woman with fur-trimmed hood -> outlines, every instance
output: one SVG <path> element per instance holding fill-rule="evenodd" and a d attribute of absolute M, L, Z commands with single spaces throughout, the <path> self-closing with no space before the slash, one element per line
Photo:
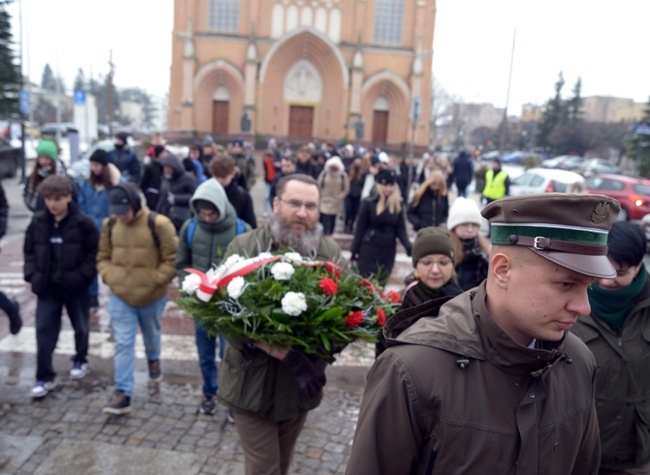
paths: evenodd
<path fill-rule="evenodd" d="M 343 210 L 343 202 L 349 191 L 350 184 L 341 159 L 337 156 L 333 156 L 326 161 L 324 168 L 318 178 L 318 183 L 320 191 L 320 221 L 323 226 L 323 232 L 325 236 L 332 236 L 336 222 L 336 216 Z"/>

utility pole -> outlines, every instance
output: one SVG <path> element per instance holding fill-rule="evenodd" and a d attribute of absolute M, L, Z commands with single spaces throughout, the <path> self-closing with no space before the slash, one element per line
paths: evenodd
<path fill-rule="evenodd" d="M 24 105 L 24 96 L 27 95 L 27 106 L 29 102 L 29 93 L 24 91 L 25 84 L 23 72 L 23 54 L 24 50 L 23 45 L 23 31 L 22 8 L 22 0 L 19 3 L 20 42 L 20 49 L 19 53 L 20 59 L 20 94 L 22 99 L 20 106 L 21 132 L 21 176 L 20 183 L 23 184 L 26 182 L 26 165 L 25 142 L 25 115 L 30 112 L 25 110 Z"/>
<path fill-rule="evenodd" d="M 114 70 L 114 65 L 112 61 L 112 50 L 110 50 L 109 55 L 109 60 L 108 89 L 107 96 L 108 108 L 109 132 L 109 136 L 113 138 L 113 130 L 114 108 L 114 88 L 113 84 Z"/>
<path fill-rule="evenodd" d="M 499 145 L 499 156 L 502 156 L 505 143 L 505 138 L 507 127 L 507 117 L 509 101 L 510 90 L 511 86 L 511 81 L 513 65 L 515 49 L 516 35 L 516 27 L 513 34 L 513 39 L 511 57 L 507 90 L 506 101 L 504 111 L 503 119 L 501 127 Z"/>

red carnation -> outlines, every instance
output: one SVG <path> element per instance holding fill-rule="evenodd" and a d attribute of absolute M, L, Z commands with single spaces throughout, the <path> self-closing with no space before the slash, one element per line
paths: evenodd
<path fill-rule="evenodd" d="M 385 312 L 383 309 L 378 309 L 377 312 L 377 322 L 379 326 L 383 326 L 384 325 L 386 321 L 386 317 Z"/>
<path fill-rule="evenodd" d="M 338 287 L 335 281 L 329 278 L 324 278 L 320 280 L 319 285 L 320 289 L 326 294 L 330 295 L 334 295 L 338 292 Z"/>
<path fill-rule="evenodd" d="M 389 291 L 385 294 L 385 298 L 387 302 L 392 303 L 399 303 L 401 302 L 401 298 L 399 294 L 397 292 L 393 291 Z"/>
<path fill-rule="evenodd" d="M 363 315 L 361 311 L 353 311 L 346 319 L 346 325 L 350 327 L 356 327 L 360 325 L 362 323 L 363 319 Z"/>
<path fill-rule="evenodd" d="M 330 272 L 332 274 L 337 278 L 341 278 L 341 273 L 338 268 L 333 264 L 328 262 L 325 266 L 326 271 Z"/>

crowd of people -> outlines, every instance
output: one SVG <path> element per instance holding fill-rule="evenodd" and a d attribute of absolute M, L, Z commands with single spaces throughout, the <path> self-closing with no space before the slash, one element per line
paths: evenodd
<path fill-rule="evenodd" d="M 400 311 L 387 321 L 376 348 L 376 361 L 369 374 L 347 474 L 444 473 L 495 473 L 650 474 L 650 382 L 642 369 L 650 348 L 650 324 L 645 319 L 650 303 L 650 284 L 643 261 L 647 244 L 644 232 L 634 224 L 616 221 L 619 203 L 602 195 L 556 194 L 509 197 L 509 177 L 496 159 L 486 174 L 480 201 L 468 193 L 475 173 L 472 155 L 462 150 L 451 163 L 439 156 L 425 156 L 415 165 L 378 150 L 306 144 L 293 153 L 271 140 L 257 165 L 250 145 L 236 139 L 224 149 L 208 137 L 190 146 L 187 158 L 171 154 L 160 135 L 153 138 L 144 163 L 130 150 L 125 134 L 116 135 L 114 151 L 97 150 L 91 155 L 89 175 L 75 181 L 66 175 L 55 144 L 44 139 L 37 149 L 38 159 L 25 187 L 25 203 L 35 212 L 24 238 L 24 275 L 36 297 L 36 382 L 30 396 L 42 399 L 55 387 L 57 374 L 52 361 L 65 307 L 75 334 L 75 350 L 69 370 L 71 380 L 87 377 L 90 313 L 99 306 L 99 279 L 110 289 L 108 308 L 115 345 L 113 391 L 103 412 L 117 417 L 131 412 L 134 387 L 135 337 L 141 328 L 151 383 L 162 380 L 161 348 L 162 318 L 174 277 L 183 280 L 189 267 L 203 272 L 234 254 L 254 256 L 261 252 L 289 250 L 346 266 L 386 287 L 395 263 L 399 241 L 414 268 L 403 284 Z M 203 382 L 198 412 L 212 416 L 223 403 L 239 435 L 247 474 L 286 474 L 307 414 L 321 403 L 327 361 L 296 348 L 275 348 L 262 341 L 226 340 L 194 323 L 197 358 Z M 9 317 L 11 334 L 19 333 L 22 324 L 19 305 L 0 292 L 0 306 Z M 250 191 L 258 179 L 261 169 L 265 196 L 258 215 Z M 346 261 L 336 239 L 341 233 L 351 236 L 350 258 Z M 0 237 L 5 233 L 8 204 L 0 193 Z M 488 223 L 489 235 L 480 231 Z"/>

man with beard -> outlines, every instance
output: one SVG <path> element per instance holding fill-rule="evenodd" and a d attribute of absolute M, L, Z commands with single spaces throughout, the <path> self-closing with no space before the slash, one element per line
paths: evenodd
<path fill-rule="evenodd" d="M 216 398 L 231 409 L 245 456 L 245 471 L 246 475 L 273 474 L 286 474 L 290 466 L 294 445 L 304 425 L 308 411 L 318 406 L 322 398 L 322 388 L 326 382 L 324 370 L 326 364 L 324 360 L 296 349 L 271 347 L 263 342 L 247 342 L 240 339 L 229 339 L 221 370 L 221 379 Z M 273 215 L 265 225 L 248 233 L 235 237 L 228 247 L 224 259 L 235 253 L 251 257 L 260 253 L 290 250 L 322 260 L 339 261 L 341 257 L 339 245 L 323 236 L 319 221 L 319 188 L 314 178 L 303 174 L 294 174 L 279 180 L 277 187 L 277 195 L 273 201 Z"/>

